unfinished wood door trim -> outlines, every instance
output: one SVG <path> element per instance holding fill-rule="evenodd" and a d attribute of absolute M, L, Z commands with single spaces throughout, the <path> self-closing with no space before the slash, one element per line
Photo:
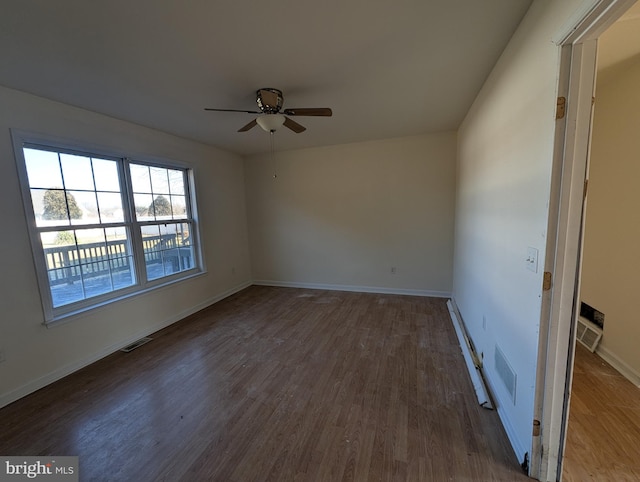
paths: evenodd
<path fill-rule="evenodd" d="M 578 289 L 583 211 L 583 189 L 586 173 L 591 115 L 591 100 L 595 71 L 596 40 L 588 40 L 570 48 L 571 73 L 569 87 L 569 101 L 561 177 L 558 185 L 560 189 L 557 201 L 559 209 L 557 223 L 554 228 L 557 233 L 554 249 L 556 258 L 548 260 L 555 278 L 547 303 L 550 318 L 547 327 L 547 337 L 546 360 L 543 377 L 545 390 L 537 390 L 537 401 L 542 405 L 540 450 L 537 454 L 540 480 L 555 481 L 561 464 L 565 423 L 568 407 L 567 387 L 570 383 L 573 348 L 572 333 L 575 305 Z"/>

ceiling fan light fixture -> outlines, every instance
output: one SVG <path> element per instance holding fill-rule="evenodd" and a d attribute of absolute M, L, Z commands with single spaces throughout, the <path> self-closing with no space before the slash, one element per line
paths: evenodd
<path fill-rule="evenodd" d="M 280 114 L 265 114 L 257 117 L 256 120 L 257 124 L 266 132 L 271 132 L 275 131 L 283 125 L 285 121 L 285 116 Z"/>
<path fill-rule="evenodd" d="M 256 92 L 256 101 L 260 111 L 256 111 L 221 108 L 204 108 L 208 111 L 231 112 L 237 112 L 255 114 L 260 114 L 259 116 L 238 130 L 238 132 L 245 132 L 258 125 L 266 132 L 272 133 L 279 129 L 283 125 L 295 133 L 303 133 L 307 128 L 290 118 L 292 116 L 313 116 L 328 117 L 332 116 L 332 110 L 329 108 L 292 108 L 281 111 L 283 103 L 283 98 L 281 90 L 270 88 L 263 88 Z"/>

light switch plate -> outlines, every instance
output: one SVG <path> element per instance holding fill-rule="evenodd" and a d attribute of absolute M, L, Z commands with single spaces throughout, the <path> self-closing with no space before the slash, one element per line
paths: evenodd
<path fill-rule="evenodd" d="M 539 272 L 538 271 L 538 250 L 532 247 L 528 247 L 527 254 L 526 263 L 527 269 L 535 273 Z"/>

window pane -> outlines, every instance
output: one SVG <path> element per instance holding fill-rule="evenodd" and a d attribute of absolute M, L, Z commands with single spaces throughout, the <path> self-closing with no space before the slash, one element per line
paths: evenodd
<path fill-rule="evenodd" d="M 90 158 L 82 156 L 66 154 L 60 154 L 60 160 L 61 162 L 65 189 L 70 190 L 88 190 L 93 191 L 95 188 Z"/>
<path fill-rule="evenodd" d="M 82 273 L 86 297 L 96 296 L 113 291 L 109 261 L 103 263 L 93 263 L 82 265 Z"/>
<path fill-rule="evenodd" d="M 44 226 L 63 226 L 71 224 L 68 218 L 66 203 L 64 199 L 64 191 L 60 190 L 31 189 L 31 197 L 37 227 Z"/>
<path fill-rule="evenodd" d="M 44 252 L 47 270 L 59 269 L 78 265 L 79 263 L 76 247 L 74 232 L 73 230 L 67 230 L 63 231 L 58 231 L 41 233 L 41 241 Z M 65 277 L 65 282 L 71 281 L 66 277 L 74 275 L 74 273 L 68 273 Z M 64 274 L 60 271 L 59 275 Z"/>
<path fill-rule="evenodd" d="M 130 172 L 133 191 L 136 193 L 151 193 L 151 182 L 149 172 L 149 168 L 146 166 L 134 164 L 130 164 Z"/>
<path fill-rule="evenodd" d="M 175 248 L 177 246 L 176 235 L 176 225 L 172 223 L 168 224 L 163 224 L 159 226 L 162 239 L 161 247 L 164 250 Z"/>
<path fill-rule="evenodd" d="M 69 224 L 69 217 L 67 201 L 64 190 L 52 189 L 48 189 L 42 193 L 42 221 L 49 221 L 43 224 L 50 225 Z M 75 209 L 78 207 L 72 203 L 69 207 L 73 208 L 73 214 L 76 215 L 81 212 Z M 34 198 L 36 193 L 32 192 L 32 199 Z"/>
<path fill-rule="evenodd" d="M 96 189 L 100 191 L 104 191 L 121 192 L 117 165 L 116 161 L 113 161 L 93 158 L 92 160 Z"/>
<path fill-rule="evenodd" d="M 183 246 L 188 246 L 192 244 L 191 240 L 190 231 L 190 225 L 187 223 L 181 223 L 177 225 L 177 235 L 178 245 Z"/>
<path fill-rule="evenodd" d="M 154 225 L 152 226 L 145 226 L 141 227 L 141 231 L 143 243 L 144 256 L 148 280 L 163 276 L 161 253 L 161 239 L 158 225 Z"/>
<path fill-rule="evenodd" d="M 114 287 L 116 289 L 133 285 L 136 281 L 135 272 L 130 243 L 127 234 L 126 228 L 109 228 L 105 229 L 105 235 L 107 242 L 107 247 Z"/>
<path fill-rule="evenodd" d="M 145 240 L 145 253 L 147 273 L 147 278 L 151 280 L 189 269 L 194 268 L 194 254 L 189 238 L 188 224 L 178 223 L 167 223 L 153 226 L 146 226 L 142 228 L 142 233 Z"/>
<path fill-rule="evenodd" d="M 88 264 L 92 262 L 107 260 L 108 258 L 104 231 L 101 227 L 97 229 L 80 229 L 75 231 L 79 256 L 81 264 Z"/>
<path fill-rule="evenodd" d="M 40 150 L 36 149 L 25 148 L 23 149 L 30 188 L 54 188 L 61 189 L 63 186 L 58 154 L 54 152 Z"/>
<path fill-rule="evenodd" d="M 172 219 L 172 211 L 171 204 L 168 198 L 162 195 L 159 195 L 154 198 L 152 205 L 153 212 L 155 213 L 155 220 L 163 220 Z M 151 208 L 150 211 L 151 214 Z"/>
<path fill-rule="evenodd" d="M 184 183 L 184 176 L 182 171 L 169 169 L 168 171 L 170 190 L 171 194 L 181 195 L 185 194 Z"/>
<path fill-rule="evenodd" d="M 81 279 L 81 274 L 78 255 L 76 248 L 75 235 L 73 230 L 41 233 L 41 238 L 45 259 L 52 298 L 54 307 L 84 299 L 82 283 L 78 283 Z"/>
<path fill-rule="evenodd" d="M 147 277 L 150 280 L 156 279 L 164 276 L 164 270 L 162 262 L 162 240 L 160 233 L 159 226 L 156 225 L 152 226 L 143 226 L 141 229 L 143 240 L 143 244 L 145 256 L 145 262 Z"/>
<path fill-rule="evenodd" d="M 151 167 L 150 170 L 152 186 L 152 190 L 154 194 L 165 194 L 165 195 L 170 193 L 169 188 L 168 176 L 167 169 L 155 167 Z"/>
<path fill-rule="evenodd" d="M 130 241 L 125 227 L 104 229 L 100 228 L 70 230 L 42 233 L 41 237 L 45 256 L 54 308 L 60 306 L 130 286 L 135 284 L 135 270 L 131 254 Z"/>
<path fill-rule="evenodd" d="M 135 206 L 136 218 L 139 221 L 143 221 L 154 220 L 153 200 L 153 196 L 149 194 L 134 194 L 134 202 Z"/>
<path fill-rule="evenodd" d="M 102 192 L 97 193 L 100 216 L 100 221 L 103 223 L 124 222 L 124 212 L 122 206 L 122 199 L 120 193 Z"/>
<path fill-rule="evenodd" d="M 180 271 L 179 266 L 179 259 L 177 253 L 175 249 L 169 251 L 163 251 L 163 265 L 165 277 L 166 276 Z"/>
<path fill-rule="evenodd" d="M 111 259 L 118 257 L 125 257 L 131 255 L 131 248 L 127 229 L 124 227 L 105 228 L 105 236 L 108 247 L 108 254 Z"/>
<path fill-rule="evenodd" d="M 175 249 L 174 272 L 184 271 L 192 268 L 194 259 L 192 247 L 179 247 Z"/>
<path fill-rule="evenodd" d="M 83 285 L 81 281 L 74 282 L 68 274 L 72 269 L 63 269 L 59 270 L 53 270 L 48 272 L 50 283 L 50 289 L 54 308 L 71 303 L 83 300 L 85 297 Z M 73 271 L 76 275 L 75 279 L 81 280 L 79 267 L 75 267 Z"/>
<path fill-rule="evenodd" d="M 174 219 L 187 218 L 186 203 L 185 196 L 181 196 L 171 195 L 171 201 L 173 216 Z"/>
<path fill-rule="evenodd" d="M 45 188 L 30 189 L 37 227 L 75 224 L 76 225 L 125 222 L 125 217 L 119 185 L 117 162 L 103 159 L 93 159 L 87 156 L 67 154 L 59 154 L 50 152 L 24 148 L 25 155 L 29 158 L 29 180 L 34 179 L 35 184 L 45 184 L 42 175 L 50 176 L 57 179 L 60 184 L 59 189 Z M 99 183 L 106 191 L 96 192 L 94 188 L 94 171 L 99 177 Z M 64 189 L 62 185 L 62 178 L 64 178 Z"/>
<path fill-rule="evenodd" d="M 114 289 L 121 289 L 135 284 L 135 276 L 134 265 L 132 256 L 128 256 L 126 257 L 110 259 L 111 270 Z"/>
<path fill-rule="evenodd" d="M 98 214 L 98 208 L 96 194 L 94 191 L 67 191 L 67 200 L 69 212 L 71 219 L 71 224 L 77 225 L 80 224 L 97 224 L 100 222 Z"/>

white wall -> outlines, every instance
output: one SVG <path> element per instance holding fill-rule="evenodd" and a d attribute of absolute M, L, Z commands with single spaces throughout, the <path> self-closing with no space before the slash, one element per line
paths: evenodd
<path fill-rule="evenodd" d="M 637 384 L 640 380 L 640 351 L 637 344 L 640 339 L 640 318 L 635 305 L 640 285 L 640 252 L 637 247 L 640 236 L 640 191 L 637 186 L 640 175 L 640 137 L 637 130 L 640 125 L 640 54 L 598 75 L 592 135 L 589 183 L 585 230 L 582 274 L 581 299 L 605 314 L 604 334 L 599 349 L 602 355 L 624 374 Z M 625 28 L 635 24 L 636 32 L 640 31 L 640 19 L 624 22 Z M 599 41 L 607 42 L 607 33 Z"/>
<path fill-rule="evenodd" d="M 245 162 L 247 203 L 253 277 L 257 281 L 275 282 L 282 285 L 313 286 L 447 296 L 451 292 L 452 272 L 453 214 L 456 136 L 454 132 L 282 152 L 276 152 L 277 179 L 273 179 L 273 164 L 267 155 L 249 157 Z"/>
<path fill-rule="evenodd" d="M 576 20 L 588 2 L 537 0 L 532 5 L 482 89 L 458 133 L 458 156 L 453 295 L 478 352 L 484 354 L 485 373 L 496 398 L 499 413 L 519 459 L 523 460 L 525 452 L 531 453 L 531 439 L 539 326 L 541 314 L 542 269 L 545 252 L 559 66 L 559 48 L 555 42 Z M 497 373 L 494 360 L 496 346 L 500 348 L 517 376 L 515 404 Z M 525 263 L 528 247 L 539 249 L 538 272 L 527 271 Z"/>
<path fill-rule="evenodd" d="M 0 87 L 0 203 L 3 221 L 0 239 L 1 266 L 0 287 L 0 347 L 7 360 L 0 364 L 0 407 L 5 404 L 125 345 L 130 342 L 209 304 L 250 281 L 250 273 L 245 208 L 243 167 L 241 158 L 210 147 L 76 108 Z M 197 195 L 203 247 L 208 273 L 202 276 L 113 304 L 78 317 L 72 321 L 49 328 L 43 326 L 43 316 L 19 186 L 10 133 L 12 128 L 59 137 L 83 144 L 100 146 L 130 155 L 150 156 L 189 163 L 195 170 Z"/>

